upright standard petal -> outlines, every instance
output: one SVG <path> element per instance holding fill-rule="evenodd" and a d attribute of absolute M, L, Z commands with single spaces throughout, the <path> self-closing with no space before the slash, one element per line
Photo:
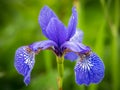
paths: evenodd
<path fill-rule="evenodd" d="M 16 69 L 18 72 L 19 73 L 24 76 L 24 81 L 27 86 L 30 82 L 30 75 L 33 68 L 35 62 L 34 57 L 35 59 L 35 53 L 32 52 L 28 46 L 23 46 L 19 48 L 18 48 L 15 54 L 15 60 L 14 65 Z"/>
<path fill-rule="evenodd" d="M 58 47 L 56 43 L 55 42 L 50 40 L 48 40 L 44 41 L 36 42 L 30 45 L 29 46 L 32 51 L 36 52 L 40 50 L 44 50 L 50 47 L 55 46 L 53 47 Z"/>
<path fill-rule="evenodd" d="M 60 20 L 56 18 L 52 18 L 49 23 L 46 30 L 47 34 L 49 39 L 52 40 L 57 43 L 58 47 L 59 46 L 65 42 L 66 40 L 67 35 L 65 26 L 63 24 Z"/>
<path fill-rule="evenodd" d="M 77 42 L 81 43 L 83 38 L 83 32 L 81 30 L 77 29 L 74 35 L 70 40 L 70 41 Z"/>
<path fill-rule="evenodd" d="M 42 29 L 43 34 L 47 37 L 48 37 L 46 31 L 46 27 L 47 29 L 48 24 L 51 19 L 51 18 L 55 17 L 53 18 L 57 18 L 57 17 L 53 11 L 47 6 L 45 6 L 41 9 L 39 17 L 39 23 Z"/>
<path fill-rule="evenodd" d="M 68 36 L 67 34 L 67 40 L 68 40 L 74 35 L 76 31 L 77 21 L 77 15 L 76 8 L 74 6 L 72 9 L 72 15 L 69 21 L 68 28 L 68 33 L 67 31 Z"/>
<path fill-rule="evenodd" d="M 89 84 L 93 83 L 97 83 L 101 82 L 102 78 L 103 80 L 104 74 L 104 65 L 100 58 L 94 53 L 90 53 L 90 55 L 88 56 L 83 56 L 83 58 L 81 58 L 81 60 L 77 62 L 77 63 L 74 69 L 75 73 L 76 83 L 79 85 L 84 84 L 88 86 Z"/>

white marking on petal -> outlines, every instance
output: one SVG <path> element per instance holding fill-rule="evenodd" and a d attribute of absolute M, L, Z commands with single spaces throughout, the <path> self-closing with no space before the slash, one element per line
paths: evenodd
<path fill-rule="evenodd" d="M 74 19 L 74 15 L 72 18 Z"/>
<path fill-rule="evenodd" d="M 32 58 L 34 57 L 34 53 L 31 53 L 31 56 L 28 56 L 24 55 L 25 57 L 25 61 L 23 62 L 29 66 L 29 68 L 32 68 L 34 63 L 34 60 Z M 31 61 L 31 59 L 32 59 L 32 60 Z"/>
<path fill-rule="evenodd" d="M 90 70 L 90 68 L 94 65 L 92 64 L 91 63 L 89 60 L 86 60 L 82 63 L 81 64 L 82 68 L 85 70 Z"/>
<path fill-rule="evenodd" d="M 23 56 L 23 54 L 20 54 L 20 56 Z M 17 54 L 17 56 L 18 56 L 18 55 Z"/>
<path fill-rule="evenodd" d="M 82 61 L 78 61 L 77 64 L 80 70 L 81 69 L 84 71 L 88 71 L 86 70 L 90 71 L 90 69 L 91 69 L 93 65 L 90 61 L 91 58 L 87 59 L 85 57 Z"/>
<path fill-rule="evenodd" d="M 28 65 L 30 67 L 28 68 L 33 68 L 33 65 L 35 61 L 34 59 L 35 55 L 35 53 L 31 52 L 26 52 L 26 48 L 23 48 L 23 50 L 24 52 L 19 55 L 23 57 L 24 57 L 24 63 Z"/>

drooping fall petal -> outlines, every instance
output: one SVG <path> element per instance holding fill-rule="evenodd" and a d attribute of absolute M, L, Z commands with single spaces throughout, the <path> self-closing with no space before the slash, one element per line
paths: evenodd
<path fill-rule="evenodd" d="M 30 50 L 28 46 L 23 46 L 19 48 L 16 50 L 15 56 L 15 60 L 14 65 L 16 69 L 18 72 L 19 73 L 24 76 L 24 81 L 27 86 L 30 82 L 30 78 L 31 72 L 33 68 L 35 62 L 34 58 L 35 60 L 35 53 Z"/>
<path fill-rule="evenodd" d="M 104 68 L 105 70 L 103 62 L 101 60 L 95 53 L 91 53 L 90 56 L 86 56 L 83 58 L 81 59 L 83 60 L 78 61 L 74 69 L 75 73 L 76 83 L 79 85 L 84 84 L 88 86 L 89 84 L 93 83 L 97 84 L 97 83 L 101 82 L 102 78 L 103 80 L 104 74 Z"/>

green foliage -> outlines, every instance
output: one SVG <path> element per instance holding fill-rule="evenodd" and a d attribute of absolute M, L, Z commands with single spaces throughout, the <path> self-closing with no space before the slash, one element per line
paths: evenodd
<path fill-rule="evenodd" d="M 75 63 L 71 63 L 70 61 L 65 60 L 64 68 L 63 89 L 64 90 L 120 90 L 120 85 L 119 87 L 120 80 L 119 76 L 120 74 L 118 70 L 120 67 L 119 62 L 120 64 L 120 59 L 118 54 L 120 53 L 120 29 L 119 0 L 6 0 L 0 0 L 0 90 L 57 90 L 57 74 L 58 76 L 56 59 L 53 53 L 49 51 L 43 51 L 39 54 L 36 57 L 36 61 L 31 77 L 31 82 L 29 86 L 27 88 L 23 82 L 23 77 L 17 73 L 14 67 L 14 58 L 15 50 L 19 47 L 25 45 L 27 45 L 35 41 L 38 41 L 46 39 L 42 34 L 40 27 L 38 23 L 38 16 L 41 8 L 45 5 L 47 5 L 52 8 L 64 23 L 67 26 L 71 12 L 71 9 L 75 1 L 79 4 L 79 10 L 78 8 L 79 16 L 79 20 L 78 27 L 84 31 L 84 38 L 83 43 L 91 47 L 93 51 L 95 51 L 102 59 L 105 64 L 105 76 L 103 80 L 100 84 L 95 85 L 91 85 L 87 87 L 85 86 L 79 86 L 75 83 L 74 72 L 73 70 L 74 68 Z"/>

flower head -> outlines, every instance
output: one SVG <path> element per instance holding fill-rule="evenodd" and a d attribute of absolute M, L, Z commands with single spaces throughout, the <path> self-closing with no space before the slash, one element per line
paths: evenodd
<path fill-rule="evenodd" d="M 83 56 L 92 51 L 91 50 L 88 46 L 86 46 L 81 43 L 82 41 L 83 32 L 80 30 L 76 30 L 77 22 L 77 14 L 76 9 L 74 6 L 72 9 L 72 14 L 69 21 L 68 26 L 69 27 L 64 26 L 64 25 L 55 14 L 48 6 L 44 6 L 41 10 L 39 17 L 39 23 L 41 27 L 42 31 L 42 33 L 49 39 L 44 41 L 35 42 L 27 46 L 23 46 L 17 49 L 15 55 L 15 61 L 14 65 L 18 72 L 24 76 L 24 81 L 27 86 L 30 82 L 30 75 L 34 65 L 35 61 L 35 55 L 41 51 L 41 50 L 45 50 L 47 49 L 52 50 L 55 54 L 56 56 L 61 57 L 65 55 L 65 58 L 69 59 L 72 61 L 76 60 L 79 57 L 81 60 L 81 56 Z M 91 83 L 97 83 L 101 80 L 103 76 L 101 74 L 101 78 L 97 77 L 96 73 L 98 74 L 100 73 L 96 72 L 91 74 L 88 73 L 94 72 L 96 68 L 99 69 L 104 69 L 99 67 L 103 67 L 103 63 L 101 63 L 100 59 L 94 54 L 91 55 L 91 54 L 82 59 L 84 60 L 82 62 L 80 61 L 76 64 L 75 70 L 76 78 L 76 82 L 79 84 L 84 84 L 88 85 Z M 92 65 L 91 67 L 87 67 L 87 69 L 82 69 L 82 68 L 87 65 Z M 91 81 L 92 78 L 94 78 L 99 80 L 93 81 Z M 104 76 L 104 70 L 101 70 L 101 72 Z M 91 78 L 89 78 L 89 75 L 91 75 L 94 74 Z M 97 64 L 93 64 L 96 62 L 97 63 L 98 61 L 98 67 Z M 88 76 L 88 77 L 85 77 L 84 74 Z M 91 71 L 90 72 L 88 68 L 90 68 Z M 85 81 L 87 79 L 89 79 L 88 81 Z M 86 72 L 87 70 L 87 74 Z M 89 64 L 90 63 L 92 64 Z"/>

